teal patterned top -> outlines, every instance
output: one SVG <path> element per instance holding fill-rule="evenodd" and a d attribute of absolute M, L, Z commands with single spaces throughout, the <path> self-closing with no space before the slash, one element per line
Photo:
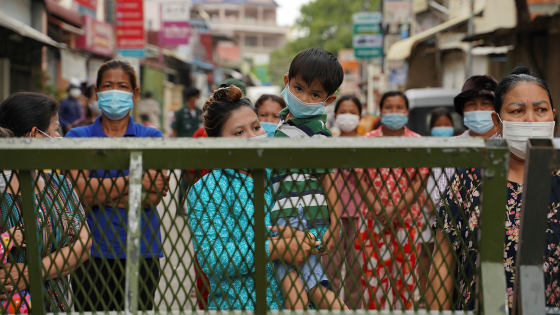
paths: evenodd
<path fill-rule="evenodd" d="M 70 245 L 79 238 L 81 227 L 86 224 L 84 211 L 77 195 L 70 184 L 69 180 L 60 175 L 44 173 L 45 188 L 39 194 L 35 194 L 35 210 L 37 214 L 37 224 L 40 235 L 39 249 L 42 258 L 65 247 Z M 67 276 L 54 279 L 49 279 L 44 281 L 45 292 L 47 297 L 47 312 L 61 311 L 60 312 L 70 311 L 68 303 L 68 295 L 69 283 Z M 7 192 L 0 195 L 0 208 L 1 212 L 0 233 L 5 233 L 8 229 L 16 227 L 24 228 L 21 209 L 21 196 L 14 196 Z M 15 245 L 8 256 L 8 263 L 26 263 L 26 250 Z M 3 314 L 7 310 L 1 310 Z"/>
<path fill-rule="evenodd" d="M 195 184 L 188 194 L 189 218 L 189 224 L 193 234 L 194 249 L 199 263 L 203 271 L 208 276 L 210 287 L 210 294 L 208 298 L 208 308 L 216 310 L 254 310 L 256 298 L 255 284 L 253 276 L 255 269 L 255 261 L 254 250 L 255 245 L 253 192 L 253 178 L 229 169 L 213 171 L 205 176 Z M 270 261 L 266 266 L 266 273 L 268 285 L 266 294 L 267 298 L 267 304 L 270 310 L 282 309 L 283 301 L 281 290 L 274 275 L 274 267 Z M 267 209 L 262 209 L 265 213 L 265 223 L 267 227 L 271 226 L 270 211 L 274 204 L 271 188 L 267 187 L 265 191 L 265 200 Z M 269 243 L 268 239 L 265 244 L 267 255 Z M 270 180 L 270 171 L 267 170 L 267 179 Z"/>

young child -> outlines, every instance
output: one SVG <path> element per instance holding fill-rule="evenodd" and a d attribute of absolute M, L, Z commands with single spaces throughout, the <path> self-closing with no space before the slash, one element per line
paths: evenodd
<path fill-rule="evenodd" d="M 284 78 L 285 88 L 282 94 L 287 106 L 280 113 L 281 123 L 275 133 L 274 137 L 305 138 L 318 138 L 333 137 L 326 125 L 327 114 L 323 114 L 324 108 L 336 100 L 335 92 L 343 81 L 343 70 L 335 55 L 317 48 L 310 48 L 299 53 L 292 61 L 288 73 Z M 299 233 L 305 233 L 309 244 L 317 240 L 321 241 L 320 251 L 333 251 L 340 231 L 340 215 L 336 202 L 336 194 L 330 174 L 333 170 L 319 169 L 293 169 L 280 171 L 271 180 L 276 192 L 278 200 L 271 214 L 273 225 L 286 226 L 297 229 Z M 320 263 L 320 256 L 312 255 L 300 268 L 300 275 L 294 266 L 281 262 L 277 266 L 277 275 L 283 291 L 286 309 L 306 309 L 310 301 L 319 309 L 346 309 L 345 305 L 332 291 L 328 290 L 328 280 Z M 284 237 L 287 237 L 286 231 L 294 231 L 288 228 L 281 228 Z M 327 198 L 330 202 L 332 208 L 327 207 Z"/>

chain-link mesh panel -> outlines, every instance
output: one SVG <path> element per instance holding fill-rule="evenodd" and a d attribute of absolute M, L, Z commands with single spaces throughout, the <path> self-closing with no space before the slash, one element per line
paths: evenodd
<path fill-rule="evenodd" d="M 142 193 L 139 212 L 140 220 L 138 271 L 138 310 L 254 310 L 264 300 L 268 310 L 297 309 L 439 310 L 476 309 L 478 302 L 478 225 L 481 206 L 482 174 L 480 169 L 434 168 L 365 168 L 361 169 L 183 170 L 143 170 L 141 175 Z M 58 170 L 51 171 L 1 173 L 7 184 L 0 199 L 3 261 L 1 270 L 3 311 L 28 308 L 30 289 L 41 287 L 45 310 L 55 312 L 124 311 L 130 277 L 126 272 L 130 262 L 126 235 L 133 223 L 127 221 L 132 200 L 130 170 Z M 33 195 L 33 215 L 23 221 L 26 196 L 22 182 Z M 41 266 L 39 278 L 32 277 L 28 265 L 37 258 Z M 36 240 L 27 231 L 30 222 L 37 223 Z M 265 268 L 263 287 L 256 276 L 258 268 Z M 255 244 L 264 239 L 265 250 L 257 249 Z M 37 305 L 38 294 L 33 292 L 33 306 Z M 254 193 L 259 189 L 265 193 L 260 197 Z M 35 246 L 33 254 L 29 252 L 30 244 Z M 265 222 L 256 219 L 261 214 Z"/>

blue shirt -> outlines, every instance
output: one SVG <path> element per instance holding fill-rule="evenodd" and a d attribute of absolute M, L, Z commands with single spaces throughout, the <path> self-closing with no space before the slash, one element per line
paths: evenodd
<path fill-rule="evenodd" d="M 127 216 L 127 209 L 122 208 L 114 209 L 110 205 L 101 209 L 97 206 L 93 206 L 87 217 L 87 221 L 93 237 L 92 256 L 99 258 L 105 257 L 109 259 L 126 259 L 126 227 L 128 223 Z M 142 239 L 140 248 L 142 257 L 148 258 L 157 257 L 163 257 L 161 246 L 160 219 L 157 209 L 145 208 L 141 220 L 141 235 Z M 81 138 L 107 137 L 102 128 L 101 123 L 102 116 L 99 116 L 92 125 L 81 127 L 71 129 L 66 135 L 66 137 L 72 138 L 83 137 Z M 128 126 L 124 137 L 154 137 L 159 138 L 163 137 L 162 133 L 157 129 L 148 127 L 138 124 L 130 117 Z M 129 170 L 90 170 L 90 178 L 115 178 L 129 175 Z"/>
<path fill-rule="evenodd" d="M 193 237 L 194 249 L 200 266 L 209 279 L 210 289 L 210 294 L 208 298 L 208 308 L 214 310 L 254 310 L 256 295 L 254 278 L 255 266 L 255 244 L 253 190 L 254 183 L 252 178 L 229 169 L 216 170 L 206 175 L 193 186 L 188 195 L 189 215 L 189 224 Z M 269 310 L 278 310 L 283 308 L 284 303 L 281 290 L 276 279 L 272 262 L 267 262 L 266 267 L 266 275 L 268 286 L 266 292 L 267 305 Z M 271 226 L 270 210 L 274 203 L 272 191 L 269 186 L 265 191 L 266 209 L 259 209 L 265 212 L 265 226 Z M 269 256 L 268 249 L 270 240 L 265 240 L 265 250 Z M 267 169 L 267 177 L 270 178 L 270 171 Z"/>
<path fill-rule="evenodd" d="M 83 118 L 82 109 L 82 105 L 79 100 L 70 98 L 65 98 L 67 99 L 62 100 L 60 104 L 59 113 L 59 121 L 62 126 L 66 131 L 66 125 L 70 125 L 79 120 Z"/>

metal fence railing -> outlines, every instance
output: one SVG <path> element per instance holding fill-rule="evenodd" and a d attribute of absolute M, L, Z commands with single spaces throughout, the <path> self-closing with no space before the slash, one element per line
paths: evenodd
<path fill-rule="evenodd" d="M 20 312 L 31 306 L 34 314 L 65 312 L 155 311 L 162 313 L 213 310 L 251 310 L 260 315 L 276 309 L 341 309 L 396 312 L 426 308 L 438 311 L 462 309 L 480 314 L 506 314 L 506 276 L 504 272 L 504 208 L 507 192 L 507 145 L 502 140 L 419 138 L 335 139 L 300 141 L 285 139 L 258 140 L 230 139 L 122 139 L 66 139 L 58 140 L 0 139 L 0 205 L 3 261 L 0 270 L 0 299 L 4 312 Z M 533 198 L 528 191 L 523 198 Z"/>

